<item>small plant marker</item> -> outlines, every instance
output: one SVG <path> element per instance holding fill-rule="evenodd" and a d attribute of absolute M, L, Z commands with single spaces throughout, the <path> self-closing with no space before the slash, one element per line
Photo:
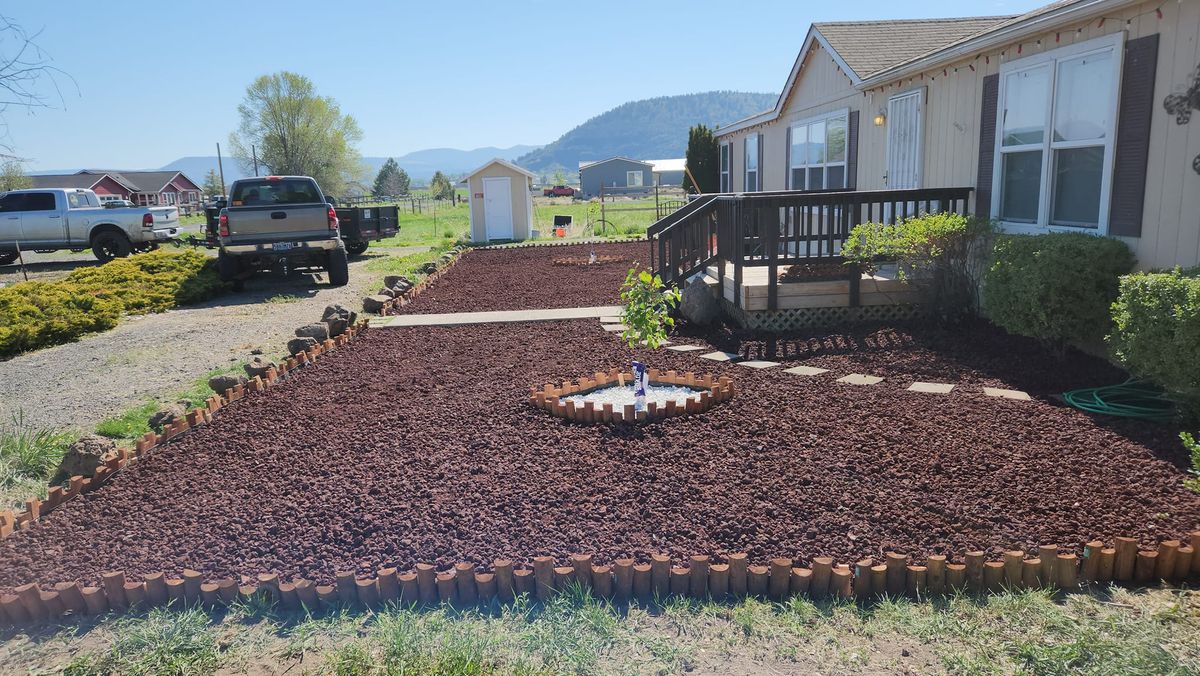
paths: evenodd
<path fill-rule="evenodd" d="M 1030 395 L 1024 391 L 984 387 L 983 390 L 986 396 L 1010 399 L 1015 400 L 1027 401 L 1031 400 Z"/>
<path fill-rule="evenodd" d="M 739 358 L 739 354 L 734 353 L 717 351 L 699 355 L 701 358 L 721 362 L 730 361 Z"/>
<path fill-rule="evenodd" d="M 862 374 L 850 374 L 838 379 L 837 382 L 856 385 L 873 385 L 882 382 L 885 378 Z"/>
<path fill-rule="evenodd" d="M 808 376 L 814 376 L 826 373 L 830 370 L 826 369 L 806 366 L 798 366 L 786 369 L 784 371 L 795 375 Z"/>
<path fill-rule="evenodd" d="M 908 387 L 908 391 L 925 393 L 942 394 L 949 394 L 955 386 L 953 384 L 921 382 L 919 380 Z"/>

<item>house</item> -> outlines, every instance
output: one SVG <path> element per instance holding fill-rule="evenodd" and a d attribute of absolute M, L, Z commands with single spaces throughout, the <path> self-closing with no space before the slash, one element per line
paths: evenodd
<path fill-rule="evenodd" d="M 581 191 L 584 197 L 594 197 L 600 195 L 602 187 L 606 194 L 635 194 L 649 189 L 654 185 L 653 172 L 653 165 L 649 162 L 618 156 L 603 160 L 591 162 L 580 162 L 579 172 Z"/>
<path fill-rule="evenodd" d="M 652 165 L 653 181 L 654 185 L 663 186 L 682 186 L 684 177 L 686 162 L 686 158 L 679 158 L 675 159 L 647 160 Z"/>
<path fill-rule="evenodd" d="M 969 211 L 996 220 L 1006 232 L 1079 231 L 1118 237 L 1133 249 L 1142 268 L 1200 264 L 1200 124 L 1188 125 L 1191 110 L 1200 106 L 1200 72 L 1197 68 L 1200 2 L 1141 2 L 1125 0 L 1063 0 L 1018 16 L 818 23 L 811 26 L 774 108 L 718 129 L 721 192 L 973 188 Z"/>
<path fill-rule="evenodd" d="M 469 214 L 471 239 L 477 242 L 496 240 L 523 240 L 532 237 L 533 224 L 532 185 L 536 178 L 534 174 L 506 160 L 495 158 L 471 172 L 459 183 L 467 185 L 470 198 Z"/>
<path fill-rule="evenodd" d="M 104 201 L 125 199 L 142 206 L 178 206 L 183 214 L 202 209 L 202 188 L 180 171 L 118 171 L 85 169 L 74 174 L 58 175 L 35 175 L 30 177 L 35 188 L 77 188 L 92 189 Z"/>

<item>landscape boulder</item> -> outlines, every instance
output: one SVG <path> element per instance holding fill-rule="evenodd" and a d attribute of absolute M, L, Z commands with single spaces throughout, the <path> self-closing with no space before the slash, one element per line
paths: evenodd
<path fill-rule="evenodd" d="M 372 295 L 362 298 L 364 312 L 378 313 L 382 311 L 386 303 L 392 299 L 385 295 Z"/>
<path fill-rule="evenodd" d="M 73 476 L 92 477 L 99 466 L 103 464 L 105 458 L 116 451 L 116 445 L 112 440 L 93 434 L 86 434 L 70 445 L 63 457 L 52 483 L 58 483 Z"/>
<path fill-rule="evenodd" d="M 682 294 L 679 306 L 680 313 L 690 322 L 702 326 L 706 326 L 717 320 L 721 314 L 721 308 L 719 302 L 713 295 L 706 283 L 699 281 L 694 281 L 686 286 Z"/>
<path fill-rule="evenodd" d="M 162 407 L 150 416 L 148 420 L 148 426 L 156 432 L 161 432 L 164 428 L 169 426 L 186 415 L 186 405 L 177 402 Z"/>
<path fill-rule="evenodd" d="M 322 316 L 322 321 L 328 325 L 329 329 L 329 336 L 334 337 L 344 334 L 357 318 L 357 313 L 350 310 L 339 304 L 326 306 Z"/>
<path fill-rule="evenodd" d="M 428 262 L 421 266 L 420 271 L 426 274 L 431 274 L 437 271 L 438 267 L 437 262 Z"/>
<path fill-rule="evenodd" d="M 316 345 L 317 341 L 311 337 L 298 337 L 288 341 L 287 346 L 288 353 L 292 355 L 302 352 L 305 352 Z"/>
<path fill-rule="evenodd" d="M 329 328 L 327 324 L 323 322 L 318 322 L 305 325 L 300 327 L 295 330 L 296 337 L 309 337 L 318 342 L 323 342 L 329 338 Z"/>
<path fill-rule="evenodd" d="M 235 374 L 220 374 L 209 379 L 208 384 L 211 389 L 218 394 L 222 394 L 227 390 L 240 384 L 244 384 L 249 381 L 243 376 Z"/>
<path fill-rule="evenodd" d="M 401 290 L 405 290 L 413 286 L 412 282 L 407 276 L 401 275 L 389 275 L 384 278 L 384 285 L 389 288 Z"/>
<path fill-rule="evenodd" d="M 397 292 L 390 288 L 384 287 L 379 290 L 376 295 L 380 295 L 385 296 L 389 298 L 394 298 L 397 296 Z"/>
<path fill-rule="evenodd" d="M 262 357 L 257 356 L 252 360 L 242 366 L 250 380 L 257 376 L 266 379 L 269 370 L 276 367 L 275 363 L 271 361 L 263 359 Z"/>

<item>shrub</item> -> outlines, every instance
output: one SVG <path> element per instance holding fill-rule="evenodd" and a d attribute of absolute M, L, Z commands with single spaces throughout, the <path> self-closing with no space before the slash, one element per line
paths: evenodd
<path fill-rule="evenodd" d="M 660 277 L 634 268 L 629 270 L 621 292 L 621 298 L 625 307 L 623 320 L 627 327 L 621 337 L 632 347 L 642 343 L 654 350 L 666 339 L 666 330 L 674 325 L 674 320 L 670 315 L 671 310 L 679 303 L 680 293 L 678 289 L 665 289 Z"/>
<path fill-rule="evenodd" d="M 1136 273 L 1121 278 L 1118 297 L 1112 305 L 1113 331 L 1106 339 L 1116 358 L 1134 375 L 1154 381 L 1179 400 L 1192 415 L 1200 417 L 1200 334 L 1200 275 L 1200 271 L 1183 272 L 1177 269 L 1166 273 Z"/>
<path fill-rule="evenodd" d="M 983 310 L 994 323 L 1010 332 L 1032 337 L 1060 349 L 1068 343 L 1087 343 L 1103 338 L 1111 323 L 1110 306 L 1117 295 L 1120 276 L 1132 270 L 1134 258 L 1127 246 L 1118 240 L 1081 233 L 1056 233 L 1036 236 L 1015 235 L 998 238 L 983 284 Z"/>
<path fill-rule="evenodd" d="M 75 340 L 87 333 L 110 329 L 116 326 L 122 311 L 122 303 L 113 299 L 93 296 L 72 284 L 32 281 L 19 283 L 0 290 L 0 356 L 9 356 L 25 351 Z"/>
<path fill-rule="evenodd" d="M 1187 451 L 1189 452 L 1191 461 L 1193 478 L 1185 479 L 1184 486 L 1195 492 L 1200 493 L 1200 445 L 1191 434 L 1185 432 L 1181 432 L 1180 437 Z"/>
<path fill-rule="evenodd" d="M 223 290 L 215 268 L 215 262 L 204 254 L 188 250 L 180 253 L 157 251 L 112 261 L 102 266 L 76 269 L 66 277 L 65 282 L 77 285 L 93 296 L 119 299 L 126 313 L 135 314 L 165 311 L 177 305 L 201 301 Z"/>

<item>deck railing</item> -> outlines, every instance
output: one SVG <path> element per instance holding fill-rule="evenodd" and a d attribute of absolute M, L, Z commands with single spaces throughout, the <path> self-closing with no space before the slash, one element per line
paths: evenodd
<path fill-rule="evenodd" d="M 923 189 L 870 191 L 800 191 L 702 195 L 649 228 L 647 234 L 651 243 L 651 266 L 667 285 L 676 285 L 715 262 L 720 280 L 731 273 L 736 290 L 735 303 L 740 304 L 743 267 L 768 266 L 769 309 L 775 309 L 778 268 L 816 259 L 840 260 L 842 247 L 854 225 L 870 222 L 893 223 L 916 215 L 946 212 L 966 214 L 971 188 Z"/>

